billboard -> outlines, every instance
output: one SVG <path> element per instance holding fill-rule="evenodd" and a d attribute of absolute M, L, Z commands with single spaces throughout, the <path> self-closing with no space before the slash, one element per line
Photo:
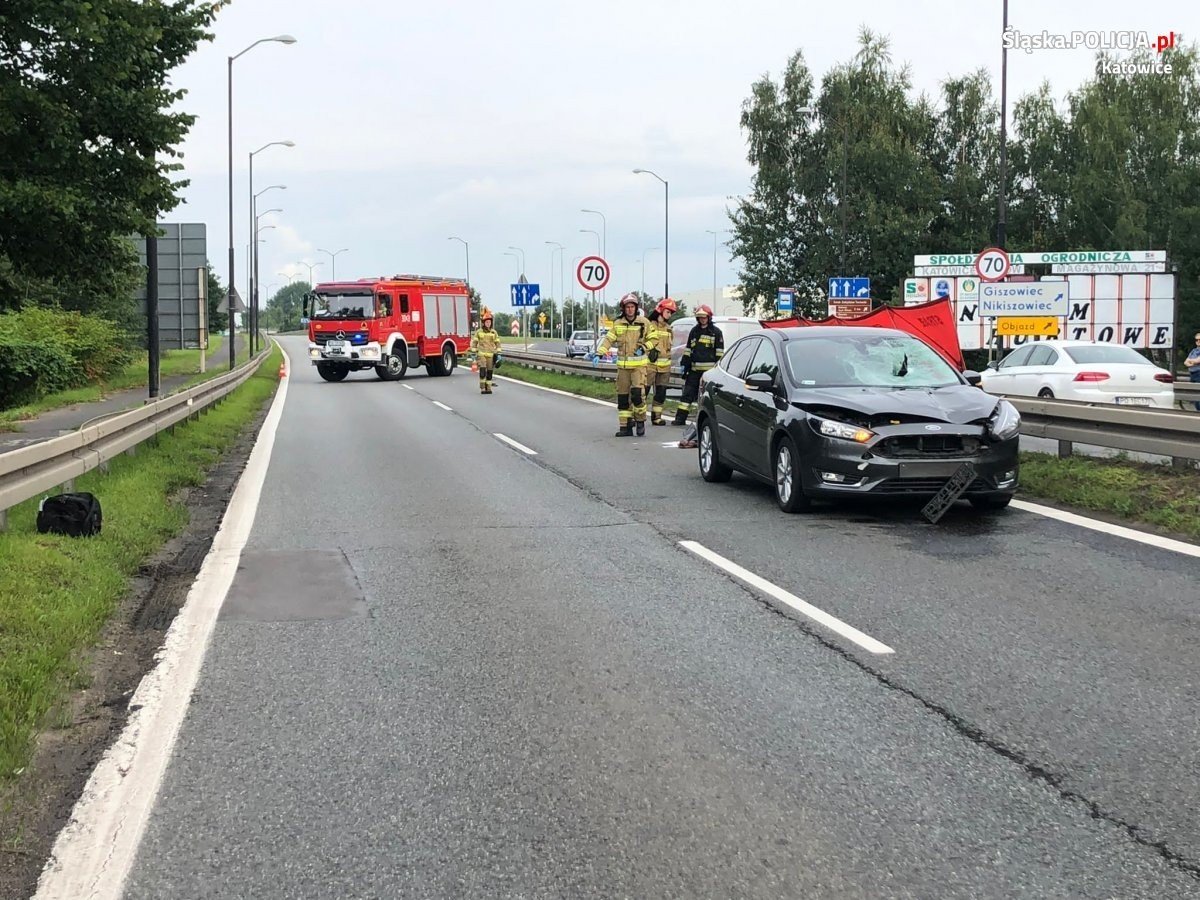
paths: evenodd
<path fill-rule="evenodd" d="M 160 349 L 194 349 L 207 344 L 207 316 L 205 306 L 207 279 L 206 225 L 202 223 L 159 223 L 160 234 L 158 241 L 159 319 Z M 146 283 L 142 277 L 135 293 L 142 316 L 146 314 Z M 134 239 L 142 268 L 146 267 L 146 242 L 143 236 Z"/>

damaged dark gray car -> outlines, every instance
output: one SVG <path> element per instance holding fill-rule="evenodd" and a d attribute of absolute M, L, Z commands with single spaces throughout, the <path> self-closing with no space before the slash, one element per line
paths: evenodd
<path fill-rule="evenodd" d="M 929 346 L 904 331 L 862 327 L 797 327 L 765 330 L 739 340 L 702 380 L 697 424 L 699 466 L 706 482 L 726 482 L 734 469 L 774 485 L 778 505 L 786 512 L 804 512 L 816 498 L 877 497 L 932 497 L 967 463 L 976 471 L 963 496 L 981 510 L 1007 507 L 1018 484 L 1019 414 L 1011 404 L 979 390 L 977 373 L 960 373 Z"/>

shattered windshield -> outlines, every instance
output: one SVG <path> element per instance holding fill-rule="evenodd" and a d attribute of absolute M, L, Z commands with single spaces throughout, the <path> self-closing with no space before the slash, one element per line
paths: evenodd
<path fill-rule="evenodd" d="M 361 293 L 315 294 L 315 306 L 312 318 L 355 319 L 374 318 L 374 296 L 370 291 Z"/>
<path fill-rule="evenodd" d="M 786 344 L 788 365 L 797 384 L 803 388 L 812 387 L 932 388 L 962 384 L 954 369 L 933 350 L 915 338 L 882 334 L 878 336 L 842 335 L 790 341 Z"/>

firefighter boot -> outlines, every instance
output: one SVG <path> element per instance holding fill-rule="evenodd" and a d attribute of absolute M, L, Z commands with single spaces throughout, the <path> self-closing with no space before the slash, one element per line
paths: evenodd
<path fill-rule="evenodd" d="M 672 425 L 677 426 L 681 426 L 686 425 L 688 414 L 687 410 L 677 409 L 675 415 Z"/>
<path fill-rule="evenodd" d="M 614 437 L 626 437 L 633 436 L 632 426 L 628 423 L 620 424 L 620 426 Z"/>
<path fill-rule="evenodd" d="M 668 423 L 660 416 L 652 416 L 651 421 L 652 426 L 664 426 Z"/>
<path fill-rule="evenodd" d="M 644 420 L 640 420 L 635 423 L 636 435 L 640 437 L 645 435 L 645 424 Z"/>

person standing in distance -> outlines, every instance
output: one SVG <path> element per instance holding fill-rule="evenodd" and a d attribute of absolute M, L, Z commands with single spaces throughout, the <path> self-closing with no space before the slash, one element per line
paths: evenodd
<path fill-rule="evenodd" d="M 700 381 L 703 373 L 714 367 L 724 355 L 724 340 L 722 331 L 712 323 L 712 309 L 706 305 L 700 305 L 695 312 L 697 323 L 689 333 L 682 355 L 682 368 L 685 380 L 680 401 L 672 425 L 685 425 L 698 397 Z"/>
<path fill-rule="evenodd" d="M 493 316 L 489 310 L 483 309 L 481 316 L 481 326 L 472 337 L 470 350 L 475 355 L 478 367 L 481 394 L 492 394 L 492 379 L 495 361 L 500 354 L 501 346 L 499 335 L 493 328 Z"/>
<path fill-rule="evenodd" d="M 650 329 L 647 341 L 649 365 L 646 370 L 647 377 L 645 390 L 647 397 L 651 402 L 651 424 L 655 426 L 664 426 L 668 423 L 662 418 L 670 376 L 672 330 L 669 323 L 677 308 L 676 302 L 670 298 L 663 298 L 649 315 Z"/>
<path fill-rule="evenodd" d="M 1189 379 L 1191 383 L 1200 383 L 1200 333 L 1196 333 L 1194 339 L 1196 344 L 1185 359 L 1184 364 L 1188 369 Z M 1200 401 L 1193 404 L 1196 410 L 1200 412 Z"/>
<path fill-rule="evenodd" d="M 615 319 L 612 327 L 588 357 L 594 367 L 598 366 L 599 357 L 607 354 L 611 347 L 617 347 L 617 399 L 619 428 L 614 436 L 621 437 L 633 436 L 635 426 L 638 437 L 644 435 L 646 408 L 644 392 L 644 374 L 648 360 L 646 343 L 651 323 L 639 312 L 637 295 L 628 292 L 620 301 L 621 315 Z"/>

